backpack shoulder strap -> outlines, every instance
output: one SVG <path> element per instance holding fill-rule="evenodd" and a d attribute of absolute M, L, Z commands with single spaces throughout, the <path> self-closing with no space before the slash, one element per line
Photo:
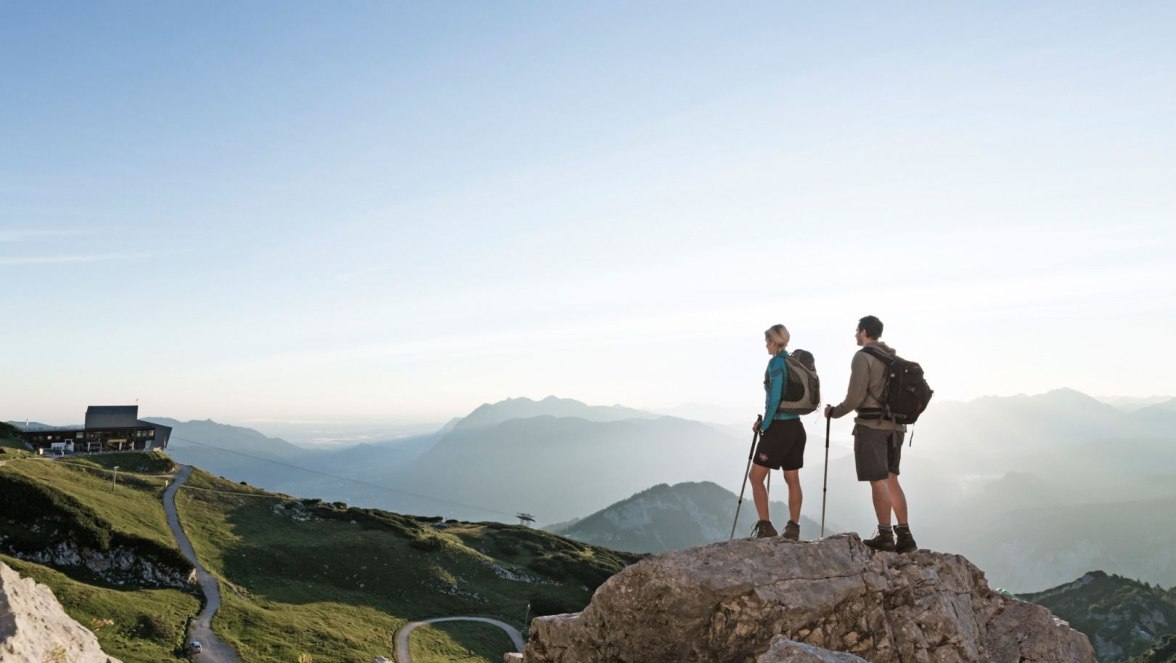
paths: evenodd
<path fill-rule="evenodd" d="M 860 416 L 869 419 L 876 419 L 885 418 L 885 406 L 888 393 L 889 379 L 884 380 L 883 394 L 877 395 L 871 393 L 868 386 L 866 391 L 868 395 L 878 401 L 883 406 L 876 408 L 862 408 L 858 410 Z M 896 357 L 874 346 L 863 346 L 859 351 L 876 358 L 880 360 L 884 363 L 888 371 Z"/>
<path fill-rule="evenodd" d="M 896 357 L 887 353 L 876 346 L 863 346 L 860 351 L 879 359 L 889 366 L 893 363 Z"/>

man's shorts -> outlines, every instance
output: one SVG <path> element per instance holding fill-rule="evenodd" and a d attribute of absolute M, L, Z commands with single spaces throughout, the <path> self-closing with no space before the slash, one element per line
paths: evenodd
<path fill-rule="evenodd" d="M 872 429 L 861 425 L 855 425 L 853 430 L 854 440 L 854 453 L 858 481 L 874 481 L 887 479 L 889 474 L 899 475 L 902 444 L 905 432 Z"/>
<path fill-rule="evenodd" d="M 806 440 L 806 434 L 802 423 L 799 419 L 773 420 L 767 430 L 762 433 L 754 457 L 754 464 L 774 469 L 778 468 L 788 471 L 800 469 L 803 465 L 803 456 Z"/>

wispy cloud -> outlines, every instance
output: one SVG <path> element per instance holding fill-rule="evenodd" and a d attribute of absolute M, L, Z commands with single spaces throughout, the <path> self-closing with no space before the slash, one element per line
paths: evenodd
<path fill-rule="evenodd" d="M 89 263 L 132 259 L 146 257 L 142 255 L 130 255 L 108 254 L 106 255 L 73 255 L 51 256 L 30 256 L 0 257 L 0 266 L 21 265 L 56 264 Z"/>
<path fill-rule="evenodd" d="M 92 235 L 98 232 L 92 229 L 59 229 L 47 230 L 39 229 L 37 230 L 0 230 L 0 242 L 17 242 L 34 240 L 48 238 L 55 238 L 72 237 Z"/>

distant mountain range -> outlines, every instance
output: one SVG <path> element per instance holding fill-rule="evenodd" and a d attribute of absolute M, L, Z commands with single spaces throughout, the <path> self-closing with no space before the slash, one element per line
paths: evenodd
<path fill-rule="evenodd" d="M 591 406 L 573 399 L 562 399 L 552 395 L 538 401 L 526 398 L 512 398 L 492 404 L 483 404 L 464 417 L 452 422 L 452 430 L 468 430 L 476 428 L 488 428 L 512 420 L 539 417 L 574 418 L 597 422 L 610 422 L 631 419 L 654 419 L 660 415 L 616 405 L 612 406 Z"/>
<path fill-rule="evenodd" d="M 1096 568 L 1169 586 L 1176 583 L 1176 532 L 1166 515 L 1176 510 L 1176 398 L 1120 410 L 1076 391 L 1064 389 L 1033 396 L 989 397 L 967 402 L 935 402 L 914 429 L 913 445 L 904 447 L 902 480 L 910 503 L 912 528 L 921 547 L 964 554 L 984 569 L 993 584 L 1022 592 L 1058 585 Z M 746 426 L 720 426 L 617 406 L 592 406 L 572 400 L 551 397 L 539 400 L 513 399 L 483 406 L 429 434 L 342 448 L 308 450 L 248 429 L 198 421 L 157 420 L 174 427 L 170 453 L 177 461 L 196 465 L 227 478 L 290 494 L 416 514 L 475 520 L 512 521 L 516 512 L 532 512 L 542 525 L 584 518 L 659 484 L 708 481 L 737 494 L 750 439 Z M 827 518 L 865 535 L 875 528 L 868 487 L 856 481 L 852 457 L 834 455 L 828 467 Z M 801 479 L 807 496 L 805 515 L 818 520 L 823 477 L 823 419 L 814 414 L 803 418 L 810 437 Z M 833 446 L 844 451 L 850 443 L 847 419 L 834 424 Z"/>
<path fill-rule="evenodd" d="M 904 448 L 904 485 L 911 500 L 912 525 L 918 524 L 919 544 L 963 553 L 980 566 L 996 584 L 1023 591 L 1057 585 L 1094 568 L 1171 585 L 1176 583 L 1176 531 L 1164 517 L 1176 508 L 1176 405 L 1170 400 L 1126 413 L 1078 392 L 1064 389 L 1040 395 L 980 399 L 967 403 L 948 403 L 930 410 L 917 426 L 914 446 Z"/>
<path fill-rule="evenodd" d="M 524 510 L 535 514 L 541 522 L 555 522 L 591 513 L 657 483 L 699 480 L 711 477 L 715 468 L 728 464 L 732 470 L 743 461 L 736 441 L 708 425 L 670 417 L 596 421 L 572 417 L 538 416 L 471 430 L 459 426 L 416 459 L 391 472 L 386 480 L 397 489 L 419 494 L 440 495 L 453 502 L 476 506 L 467 509 L 454 505 L 444 511 L 459 518 L 484 518 L 486 511 L 510 514 Z M 409 513 L 438 506 L 424 502 L 409 506 Z"/>
<path fill-rule="evenodd" d="M 739 496 L 711 482 L 688 482 L 674 485 L 659 484 L 583 518 L 545 528 L 550 532 L 573 539 L 618 550 L 642 553 L 659 553 L 729 540 L 737 511 L 739 520 L 735 528 L 735 537 L 746 538 L 758 518 L 749 487 L 740 508 Z M 788 519 L 788 511 L 785 503 L 775 501 L 768 503 L 774 524 L 781 530 Z M 802 515 L 801 520 L 801 539 L 816 539 L 820 533 L 820 524 Z M 837 525 L 826 522 L 826 534 L 838 531 Z"/>
<path fill-rule="evenodd" d="M 540 400 L 519 398 L 483 405 L 432 434 L 339 449 L 310 450 L 246 429 L 201 421 L 154 420 L 174 428 L 169 452 L 178 462 L 194 464 L 231 479 L 287 493 L 413 513 L 479 520 L 509 520 L 519 511 L 532 511 L 545 523 L 588 514 L 658 482 L 704 479 L 717 462 L 739 466 L 745 442 L 737 444 L 725 433 L 709 425 L 617 406 L 590 406 L 575 400 L 550 397 Z"/>
<path fill-rule="evenodd" d="M 1171 640 L 1176 637 L 1176 588 L 1167 589 L 1095 570 L 1072 582 L 1040 592 L 1020 595 L 1022 599 L 1045 606 L 1055 615 L 1069 622 L 1071 626 L 1088 635 L 1101 663 L 1122 663 L 1128 660 L 1155 663 L 1171 659 L 1163 657 L 1164 650 L 1169 658 L 1176 650 L 1171 650 Z M 1148 649 L 1156 650 L 1149 655 Z"/>

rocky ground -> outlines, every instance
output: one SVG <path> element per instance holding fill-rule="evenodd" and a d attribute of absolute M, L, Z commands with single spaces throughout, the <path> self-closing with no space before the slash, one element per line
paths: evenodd
<path fill-rule="evenodd" d="M 781 538 L 733 541 L 663 554 L 632 565 L 601 586 L 584 612 L 535 619 L 525 653 L 514 658 L 528 663 L 678 663 L 685 660 L 703 663 L 772 663 L 809 661 L 895 663 L 917 662 L 1017 663 L 1050 662 L 1097 663 L 1087 637 L 1051 615 L 1047 609 L 992 591 L 981 571 L 961 556 L 922 550 L 906 555 L 872 552 L 852 533 L 810 542 L 790 542 Z"/>

